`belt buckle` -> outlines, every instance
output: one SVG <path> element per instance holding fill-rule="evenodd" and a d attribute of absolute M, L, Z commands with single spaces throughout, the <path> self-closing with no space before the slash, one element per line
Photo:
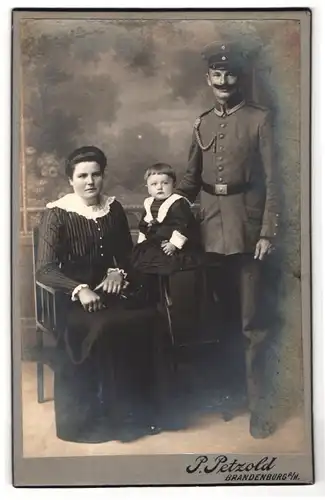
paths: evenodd
<path fill-rule="evenodd" d="M 215 194 L 218 195 L 227 195 L 228 190 L 227 188 L 227 184 L 215 184 Z"/>

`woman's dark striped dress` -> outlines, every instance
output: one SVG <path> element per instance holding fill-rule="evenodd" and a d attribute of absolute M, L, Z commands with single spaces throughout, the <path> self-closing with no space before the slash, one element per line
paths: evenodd
<path fill-rule="evenodd" d="M 60 363 L 55 367 L 54 390 L 56 426 L 58 438 L 70 441 L 87 441 L 97 439 L 89 435 L 91 427 L 96 421 L 98 414 L 103 412 L 108 417 L 116 416 L 117 405 L 113 398 L 113 394 L 117 394 L 120 387 L 124 394 L 127 406 L 141 387 L 141 398 L 148 404 L 148 382 L 152 380 L 150 344 L 156 321 L 156 312 L 150 309 L 128 307 L 128 301 L 108 296 L 109 301 L 106 309 L 91 313 L 85 311 L 78 300 L 72 301 L 71 297 L 74 290 L 79 284 L 88 284 L 92 290 L 102 281 L 108 269 L 117 267 L 128 271 L 128 260 L 132 247 L 132 242 L 126 216 L 120 203 L 115 200 L 111 203 L 109 213 L 95 219 L 88 218 L 75 212 L 56 207 L 46 209 L 39 231 L 36 279 L 62 292 L 63 298 L 60 323 L 64 325 L 63 340 L 60 346 L 61 358 Z M 108 436 L 99 436 L 98 440 L 116 439 L 111 429 L 107 428 Z"/>
<path fill-rule="evenodd" d="M 74 212 L 55 207 L 46 210 L 40 227 L 36 278 L 46 284 L 70 294 L 80 284 L 87 284 L 92 288 L 99 284 L 104 277 L 108 268 L 113 267 L 123 268 L 128 267 L 127 261 L 132 248 L 132 242 L 126 217 L 123 209 L 119 202 L 114 201 L 108 214 L 96 219 L 89 219 Z"/>

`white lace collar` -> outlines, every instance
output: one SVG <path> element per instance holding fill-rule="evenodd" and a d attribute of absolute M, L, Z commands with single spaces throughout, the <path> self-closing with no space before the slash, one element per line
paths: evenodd
<path fill-rule="evenodd" d="M 161 205 L 158 211 L 157 220 L 157 221 L 161 223 L 165 218 L 170 208 L 175 202 L 181 198 L 183 198 L 187 201 L 188 201 L 186 198 L 176 193 L 174 193 L 165 200 Z M 145 218 L 144 216 L 144 221 L 148 223 L 152 221 L 153 217 L 151 211 L 151 206 L 154 200 L 153 196 L 148 198 L 146 198 L 144 202 L 144 206 L 146 213 Z"/>
<path fill-rule="evenodd" d="M 45 206 L 48 208 L 52 208 L 57 207 L 67 211 L 68 212 L 74 212 L 89 219 L 95 220 L 106 215 L 110 212 L 110 207 L 113 202 L 116 198 L 113 196 L 109 197 L 105 195 L 101 196 L 100 204 L 96 205 L 90 206 L 85 205 L 81 198 L 74 193 L 70 193 L 55 201 L 50 202 Z"/>

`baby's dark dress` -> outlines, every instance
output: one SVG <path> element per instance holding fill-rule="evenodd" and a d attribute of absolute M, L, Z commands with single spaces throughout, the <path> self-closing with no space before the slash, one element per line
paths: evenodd
<path fill-rule="evenodd" d="M 144 203 L 144 211 L 139 224 L 139 236 L 137 245 L 134 247 L 132 255 L 132 264 L 134 269 L 144 274 L 148 274 L 169 275 L 180 270 L 188 270 L 197 267 L 199 261 L 198 226 L 188 201 L 183 197 L 177 194 L 173 194 L 165 200 L 156 200 L 152 198 L 147 198 Z M 173 255 L 166 255 L 161 247 L 162 242 L 167 240 L 174 244 L 177 249 Z"/>

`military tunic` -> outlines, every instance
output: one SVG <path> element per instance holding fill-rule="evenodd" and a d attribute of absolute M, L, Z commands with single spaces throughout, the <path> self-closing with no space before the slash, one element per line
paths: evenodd
<path fill-rule="evenodd" d="M 194 201 L 200 191 L 200 201 L 202 221 L 202 238 L 206 252 L 212 252 L 225 255 L 254 252 L 257 241 L 261 238 L 273 239 L 277 235 L 279 217 L 275 173 L 275 166 L 272 149 L 272 129 L 269 110 L 254 103 L 247 103 L 238 95 L 234 95 L 223 109 L 219 105 L 202 114 L 196 122 L 189 154 L 188 168 L 183 179 L 178 187 L 177 191 Z M 219 194 L 215 194 L 216 188 Z"/>
<path fill-rule="evenodd" d="M 202 242 L 207 254 L 207 265 L 212 267 L 208 274 L 221 303 L 226 324 L 230 325 L 233 319 L 234 296 L 226 293 L 229 281 L 234 277 L 234 286 L 230 288 L 239 292 L 240 306 L 241 328 L 246 340 L 246 372 L 249 407 L 252 412 L 260 412 L 267 411 L 263 407 L 263 374 L 255 371 L 256 359 L 260 344 L 266 339 L 266 331 L 260 320 L 262 308 L 260 302 L 262 261 L 254 259 L 256 244 L 260 238 L 267 238 L 273 241 L 278 232 L 279 218 L 275 165 L 272 148 L 272 128 L 269 110 L 254 103 L 246 103 L 239 93 L 235 93 L 223 107 L 219 104 L 201 115 L 195 124 L 189 155 L 188 168 L 177 190 L 181 194 L 187 196 L 193 203 L 200 192 Z M 232 371 L 233 367 L 228 361 L 227 369 Z M 228 353 L 224 357 L 230 360 L 233 356 Z"/>

